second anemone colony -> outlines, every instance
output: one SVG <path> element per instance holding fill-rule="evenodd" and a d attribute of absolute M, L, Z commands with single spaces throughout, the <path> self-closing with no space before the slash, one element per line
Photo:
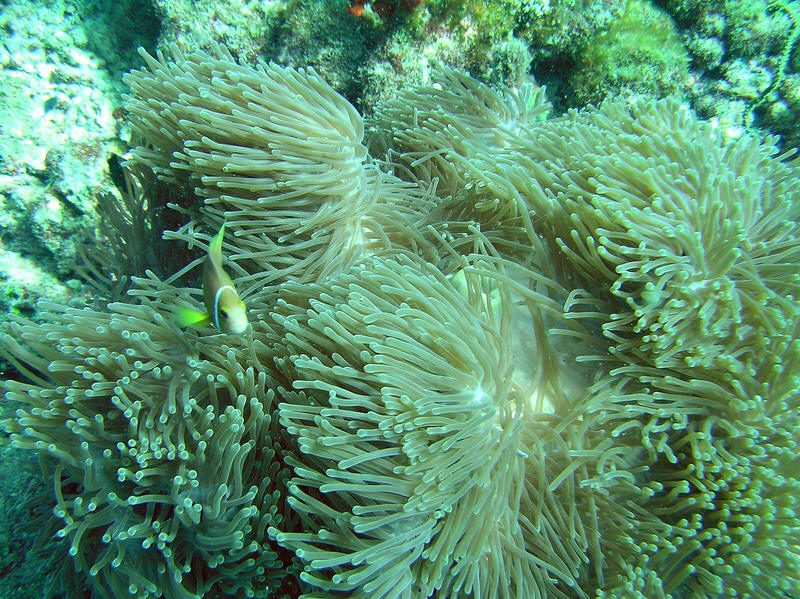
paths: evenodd
<path fill-rule="evenodd" d="M 210 53 L 144 55 L 146 67 L 127 76 L 131 124 L 137 144 L 129 154 L 125 201 L 107 203 L 115 251 L 92 256 L 95 283 L 109 301 L 86 307 L 43 305 L 44 326 L 13 316 L 1 339 L 20 376 L 4 382 L 6 401 L 17 408 L 1 421 L 11 445 L 39 453 L 49 485 L 33 513 L 44 538 L 54 537 L 52 591 L 69 597 L 186 599 L 218 597 L 564 599 L 764 598 L 780 591 L 800 595 L 799 495 L 800 325 L 799 161 L 767 141 L 729 137 L 676 101 L 614 101 L 554 118 L 540 88 L 493 90 L 461 73 L 442 68 L 427 85 L 401 91 L 366 126 L 360 114 L 311 70 L 240 65 L 221 47 Z M 213 244 L 247 308 L 249 326 L 233 335 L 212 327 L 179 328 L 175 317 L 187 310 L 203 311 L 203 292 L 196 268 Z M 130 251 L 153 237 L 145 258 Z"/>

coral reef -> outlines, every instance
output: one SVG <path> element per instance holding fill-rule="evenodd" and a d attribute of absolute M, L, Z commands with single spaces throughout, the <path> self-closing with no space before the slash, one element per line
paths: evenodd
<path fill-rule="evenodd" d="M 783 136 L 783 147 L 797 147 L 800 116 L 797 90 L 799 88 L 797 41 L 800 30 L 800 8 L 796 1 L 760 1 L 702 2 L 671 0 L 664 5 L 676 18 L 682 28 L 687 47 L 692 55 L 697 78 L 691 93 L 694 105 L 703 116 L 717 118 L 722 126 L 736 132 L 743 128 L 758 128 Z"/>
<path fill-rule="evenodd" d="M 385 38 L 387 33 L 385 25 L 373 19 L 360 18 L 346 12 L 346 4 L 335 2 L 304 2 L 296 0 L 288 3 L 286 10 L 273 20 L 269 33 L 270 41 L 259 57 L 278 62 L 286 66 L 301 67 L 312 66 L 338 91 L 354 103 L 358 101 L 363 88 L 361 70 Z"/>
<path fill-rule="evenodd" d="M 153 11 L 160 16 L 159 46 L 163 47 L 169 44 L 175 44 L 185 51 L 209 47 L 216 42 L 224 43 L 231 52 L 248 62 L 254 62 L 257 57 L 271 51 L 277 43 L 273 33 L 280 26 L 286 12 L 299 3 L 285 0 L 235 0 L 223 2 L 216 0 L 149 0 Z M 138 67 L 139 63 L 132 66 Z"/>
<path fill-rule="evenodd" d="M 369 3 L 369 7 L 382 19 L 386 20 L 391 19 L 398 8 L 405 12 L 410 12 L 419 6 L 423 0 L 376 0 Z M 350 5 L 346 11 L 358 17 L 362 16 L 367 5 L 367 0 L 350 0 Z"/>
<path fill-rule="evenodd" d="M 90 22 L 73 2 L 12 2 L 0 4 L 0 26 L 4 32 L 0 49 L 0 130 L 0 208 L 2 212 L 2 247 L 0 251 L 0 281 L 11 288 L 2 294 L 14 293 L 14 286 L 33 303 L 38 296 L 61 302 L 81 289 L 74 272 L 81 242 L 90 235 L 96 221 L 94 197 L 109 185 L 107 161 L 109 153 L 122 153 L 125 145 L 117 139 L 124 127 L 115 108 L 121 105 L 122 82 L 108 73 L 129 69 L 136 48 L 116 46 L 114 54 L 95 55 L 100 37 L 93 37 L 91 32 L 101 30 L 97 19 Z M 130 43 L 154 47 L 155 40 L 131 33 Z"/>
<path fill-rule="evenodd" d="M 44 596 L 45 580 L 41 574 L 46 571 L 46 561 L 30 550 L 36 539 L 38 532 L 30 517 L 32 503 L 41 501 L 45 505 L 52 504 L 51 493 L 42 479 L 37 458 L 34 453 L 5 446 L 0 448 L 0 478 L 3 482 L 5 490 L 0 499 L 0 513 L 4 514 L 0 522 L 0 597 Z"/>
<path fill-rule="evenodd" d="M 578 105 L 597 104 L 607 96 L 618 96 L 637 94 L 658 97 L 669 95 L 685 95 L 689 80 L 689 57 L 672 19 L 664 12 L 641 0 L 627 0 L 623 13 L 611 23 L 609 27 L 589 40 L 586 48 L 581 54 L 570 77 L 574 103 Z"/>
<path fill-rule="evenodd" d="M 162 33 L 162 22 L 169 20 L 156 2 L 128 0 L 82 0 L 66 10 L 72 10 L 79 19 L 78 23 L 85 32 L 85 41 L 87 49 L 97 57 L 109 74 L 113 82 L 120 83 L 122 74 L 139 65 L 136 49 L 141 46 L 153 52 L 157 40 Z"/>
<path fill-rule="evenodd" d="M 240 336 L 177 328 L 170 317 L 178 304 L 197 305 L 196 259 L 174 273 L 143 272 L 133 278 L 126 301 L 81 308 L 48 304 L 45 327 L 13 315 L 2 336 L 2 349 L 20 378 L 3 382 L 7 399 L 20 407 L 1 421 L 12 446 L 39 453 L 53 494 L 36 516 L 40 530 L 62 539 L 52 559 L 54 589 L 73 597 L 88 584 L 96 597 L 310 597 L 663 598 L 726 596 L 759 599 L 775 589 L 800 594 L 797 539 L 800 354 L 798 160 L 748 136 L 732 139 L 676 101 L 622 100 L 555 118 L 541 88 L 528 84 L 496 92 L 457 70 L 439 69 L 427 86 L 410 87 L 379 107 L 371 121 L 368 153 L 361 116 L 313 70 L 237 63 L 226 49 L 187 54 L 174 47 L 129 76 L 131 127 L 144 142 L 133 150 L 128 165 L 137 181 L 149 175 L 174 188 L 179 225 L 160 243 L 201 254 L 224 220 L 228 233 L 223 255 L 251 314 L 252 327 Z M 115 249 L 126 269 L 135 268 L 120 242 Z"/>
<path fill-rule="evenodd" d="M 622 92 L 660 96 L 672 92 L 687 95 L 701 115 L 715 118 L 730 136 L 758 127 L 783 135 L 782 147 L 797 145 L 797 10 L 795 2 L 665 2 L 660 5 L 673 17 L 692 62 L 687 72 L 686 53 L 676 38 L 675 26 L 661 11 L 639 0 L 609 2 L 493 0 L 478 3 L 429 0 L 384 20 L 369 11 L 359 19 L 346 12 L 347 3 L 270 0 L 236 2 L 161 0 L 146 3 L 60 0 L 56 2 L 5 2 L 0 9 L 0 21 L 5 33 L 0 51 L 4 137 L 0 141 L 0 201 L 4 207 L 4 265 L 27 259 L 40 280 L 56 278 L 54 289 L 77 288 L 74 276 L 82 239 L 94 237 L 96 198 L 114 193 L 109 180 L 108 158 L 123 151 L 130 135 L 120 109 L 121 73 L 140 64 L 134 48 L 140 45 L 151 51 L 175 43 L 184 50 L 209 47 L 221 39 L 241 61 L 253 65 L 259 56 L 290 66 L 311 66 L 366 114 L 393 96 L 400 87 L 427 82 L 440 63 L 466 70 L 483 81 L 518 88 L 535 78 L 547 87 L 556 112 Z M 29 297 L 47 296 L 46 284 L 34 284 L 23 290 Z M 14 273 L 6 272 L 4 278 L 13 282 Z"/>

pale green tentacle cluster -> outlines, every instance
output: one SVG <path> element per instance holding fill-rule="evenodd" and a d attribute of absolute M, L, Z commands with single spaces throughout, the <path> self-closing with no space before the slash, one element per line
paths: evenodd
<path fill-rule="evenodd" d="M 171 314 L 202 295 L 191 278 L 193 264 L 166 278 L 143 272 L 129 292 L 135 301 L 93 310 L 50 306 L 44 328 L 16 317 L 3 336 L 4 351 L 27 382 L 5 382 L 6 396 L 20 406 L 2 422 L 13 446 L 40 452 L 53 488 L 51 527 L 68 559 L 60 586 L 72 597 L 83 586 L 99 597 L 266 597 L 273 593 L 310 598 L 599 598 L 763 597 L 777 589 L 800 595 L 798 528 L 800 410 L 798 163 L 749 138 L 729 140 L 675 101 L 612 103 L 552 119 L 541 88 L 493 91 L 463 74 L 442 69 L 427 86 L 406 90 L 376 112 L 368 155 L 361 116 L 313 72 L 268 65 L 242 66 L 220 48 L 211 53 L 147 57 L 147 68 L 130 75 L 132 128 L 144 141 L 131 154 L 138 178 L 148 170 L 197 204 L 173 205 L 183 225 L 164 234 L 171 244 L 201 252 L 224 219 L 226 268 L 244 297 L 251 326 L 240 336 L 176 328 Z"/>

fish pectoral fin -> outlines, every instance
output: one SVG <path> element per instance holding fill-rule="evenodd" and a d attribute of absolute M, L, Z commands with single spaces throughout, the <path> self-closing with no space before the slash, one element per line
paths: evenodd
<path fill-rule="evenodd" d="M 181 306 L 177 308 L 175 315 L 175 322 L 180 328 L 203 326 L 208 326 L 211 322 L 211 318 L 209 314 L 184 307 Z"/>

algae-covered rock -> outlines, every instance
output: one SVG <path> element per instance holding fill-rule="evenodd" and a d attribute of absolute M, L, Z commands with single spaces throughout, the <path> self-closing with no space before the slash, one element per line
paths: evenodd
<path fill-rule="evenodd" d="M 114 109 L 121 103 L 121 83 L 108 74 L 107 61 L 89 49 L 100 33 L 84 22 L 75 2 L 33 2 L 11 1 L 0 6 L 0 25 L 4 33 L 0 47 L 0 212 L 2 251 L 0 258 L 0 277 L 12 284 L 22 285 L 31 300 L 43 296 L 60 302 L 64 296 L 65 283 L 75 276 L 76 248 L 80 240 L 89 235 L 94 223 L 94 198 L 96 189 L 109 185 L 107 159 L 112 152 L 120 152 L 121 114 Z M 12 297 L 19 294 L 12 289 L 6 295 Z M 8 308 L 17 305 L 16 301 L 9 301 Z"/>
<path fill-rule="evenodd" d="M 613 22 L 609 28 L 591 39 L 579 60 L 571 79 L 575 102 L 580 105 L 597 103 L 610 94 L 651 96 L 655 98 L 685 92 L 689 78 L 689 56 L 673 21 L 669 15 L 645 0 L 628 0 L 623 14 Z"/>

